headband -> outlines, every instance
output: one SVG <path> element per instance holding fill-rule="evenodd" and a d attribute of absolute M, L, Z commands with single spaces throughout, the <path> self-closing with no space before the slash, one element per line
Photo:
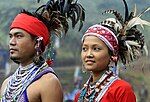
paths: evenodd
<path fill-rule="evenodd" d="M 101 25 L 97 24 L 95 25 L 94 25 L 88 28 L 88 29 L 85 33 L 82 38 L 82 40 L 83 42 L 85 37 L 90 35 L 98 37 L 99 39 L 103 41 L 114 54 L 117 54 L 118 50 L 118 42 L 117 38 L 113 32 L 107 28 Z"/>
<path fill-rule="evenodd" d="M 28 15 L 24 13 L 21 13 L 17 15 L 12 23 L 10 27 L 10 30 L 14 28 L 18 28 L 22 29 L 26 31 L 32 35 L 40 37 L 43 37 L 43 42 L 44 46 L 48 46 L 47 45 L 49 42 L 49 33 L 47 28 L 44 23 L 35 17 Z"/>

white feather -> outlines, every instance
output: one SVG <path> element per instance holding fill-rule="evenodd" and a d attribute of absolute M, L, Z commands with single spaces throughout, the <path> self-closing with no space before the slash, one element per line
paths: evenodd
<path fill-rule="evenodd" d="M 122 25 L 119 21 L 114 18 L 107 18 L 106 21 L 111 21 L 115 23 L 114 27 L 117 32 L 118 28 L 119 30 L 122 29 Z"/>
<path fill-rule="evenodd" d="M 143 48 L 145 52 L 146 56 L 148 56 L 148 50 L 146 45 L 144 45 Z"/>
<path fill-rule="evenodd" d="M 140 45 L 136 42 L 135 41 L 131 41 L 127 40 L 126 42 L 130 45 L 138 47 L 141 47 L 141 45 Z"/>
<path fill-rule="evenodd" d="M 129 63 L 133 58 L 133 54 L 131 46 L 127 43 L 129 42 L 126 42 L 127 47 L 128 49 L 127 53 L 126 58 L 128 61 Z"/>
<path fill-rule="evenodd" d="M 135 17 L 137 12 L 136 3 L 134 7 L 134 12 L 133 16 Z"/>
<path fill-rule="evenodd" d="M 142 15 L 150 10 L 150 7 L 149 7 L 146 9 L 141 13 L 136 17 L 141 17 Z"/>
<path fill-rule="evenodd" d="M 150 22 L 149 22 L 145 20 L 140 19 L 142 18 L 136 17 L 132 19 L 128 22 L 127 27 L 127 29 L 129 29 L 134 26 L 137 25 L 142 25 L 140 26 L 144 29 L 143 25 L 145 25 L 150 26 Z"/>

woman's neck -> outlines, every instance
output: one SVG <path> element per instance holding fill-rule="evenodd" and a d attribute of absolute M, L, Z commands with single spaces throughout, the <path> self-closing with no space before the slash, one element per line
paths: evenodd
<path fill-rule="evenodd" d="M 98 72 L 92 72 L 92 80 L 93 78 L 92 83 L 93 83 L 100 79 L 101 76 L 102 78 L 102 75 L 106 72 L 106 68 L 105 70 Z"/>

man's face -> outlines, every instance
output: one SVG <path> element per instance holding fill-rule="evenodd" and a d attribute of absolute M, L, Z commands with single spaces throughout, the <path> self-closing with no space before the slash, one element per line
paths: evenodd
<path fill-rule="evenodd" d="M 15 28 L 11 30 L 9 34 L 10 38 L 9 43 L 10 58 L 15 62 L 18 62 L 22 64 L 22 65 L 26 65 L 32 62 L 32 60 L 35 54 L 35 41 L 32 39 L 30 34 L 23 30 L 21 29 Z"/>

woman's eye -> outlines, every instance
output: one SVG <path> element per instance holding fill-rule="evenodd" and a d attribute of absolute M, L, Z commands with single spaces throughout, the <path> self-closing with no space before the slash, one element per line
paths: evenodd
<path fill-rule="evenodd" d="M 102 49 L 98 47 L 96 47 L 92 49 L 95 51 L 98 51 Z"/>

